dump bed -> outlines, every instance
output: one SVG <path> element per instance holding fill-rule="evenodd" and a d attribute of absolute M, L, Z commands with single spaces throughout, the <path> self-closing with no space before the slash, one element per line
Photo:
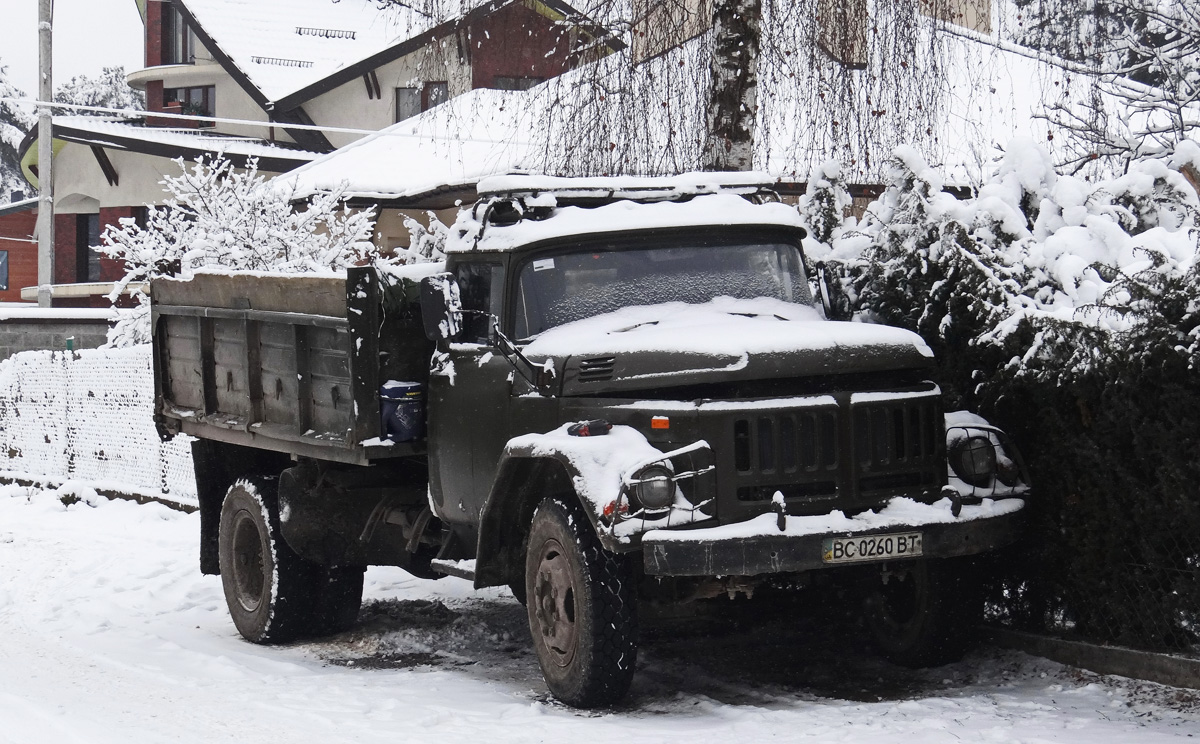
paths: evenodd
<path fill-rule="evenodd" d="M 428 272 L 412 271 L 403 277 L 369 268 L 351 268 L 346 275 L 280 275 L 241 273 L 206 273 L 187 280 L 155 279 L 151 287 L 157 424 L 166 435 L 182 432 L 193 436 L 322 459 L 361 464 L 376 459 L 417 454 L 423 450 L 422 443 L 393 443 L 383 439 L 378 391 L 385 380 L 426 381 L 432 347 L 423 334 L 415 300 L 417 279 L 437 267 L 431 263 Z"/>

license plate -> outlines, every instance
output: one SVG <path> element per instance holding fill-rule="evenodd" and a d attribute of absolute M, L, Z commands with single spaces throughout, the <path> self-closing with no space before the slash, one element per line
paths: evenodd
<path fill-rule="evenodd" d="M 918 532 L 906 533 L 873 535 L 843 538 L 826 538 L 823 542 L 823 562 L 828 563 L 847 563 L 912 557 L 922 555 L 922 535 Z"/>

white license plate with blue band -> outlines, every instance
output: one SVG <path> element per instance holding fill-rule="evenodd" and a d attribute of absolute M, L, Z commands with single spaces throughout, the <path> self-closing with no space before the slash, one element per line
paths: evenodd
<path fill-rule="evenodd" d="M 922 556 L 922 534 L 918 532 L 872 535 L 842 538 L 826 538 L 823 542 L 823 562 L 828 563 L 847 563 Z"/>

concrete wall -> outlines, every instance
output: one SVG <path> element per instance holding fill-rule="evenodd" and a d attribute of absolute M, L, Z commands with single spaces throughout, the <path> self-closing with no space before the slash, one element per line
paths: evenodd
<path fill-rule="evenodd" d="M 4 361 L 17 352 L 32 350 L 65 350 L 67 337 L 74 337 L 75 350 L 97 348 L 105 343 L 109 322 L 101 318 L 59 318 L 16 318 L 0 319 L 0 361 Z"/>

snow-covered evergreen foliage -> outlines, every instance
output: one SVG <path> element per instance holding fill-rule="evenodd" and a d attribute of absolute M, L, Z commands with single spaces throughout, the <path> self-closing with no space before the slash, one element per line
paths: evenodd
<path fill-rule="evenodd" d="M 870 317 L 917 331 L 936 347 L 961 352 L 972 346 L 1004 357 L 998 360 L 1015 375 L 1033 375 L 1061 383 L 1092 368 L 1107 351 L 1127 350 L 1130 338 L 1154 329 L 1173 338 L 1173 346 L 1194 365 L 1200 362 L 1200 335 L 1191 319 L 1197 312 L 1181 299 L 1189 292 L 1200 297 L 1196 265 L 1200 235 L 1200 199 L 1179 168 L 1200 161 L 1200 146 L 1185 140 L 1170 158 L 1135 163 L 1125 176 L 1096 184 L 1056 174 L 1045 150 L 1028 141 L 1012 143 L 996 174 L 972 198 L 960 201 L 942 190 L 942 179 L 910 148 L 898 148 L 892 162 L 890 183 L 861 220 L 834 229 L 815 221 L 814 238 L 833 236 L 829 252 L 851 265 L 849 283 L 859 311 Z M 812 189 L 801 208 L 813 217 L 828 210 L 818 206 L 823 191 Z"/>
<path fill-rule="evenodd" d="M 849 218 L 833 229 L 827 223 L 830 184 L 817 182 L 800 205 L 814 231 L 809 246 L 841 263 L 860 319 L 903 325 L 922 334 L 938 355 L 938 380 L 954 405 L 974 408 L 1012 433 L 1027 457 L 1035 486 L 1033 537 L 1009 571 L 1007 590 L 995 600 L 1012 619 L 1042 630 L 1060 630 L 1065 617 L 1084 638 L 1154 648 L 1180 648 L 1200 643 L 1200 589 L 1193 574 L 1200 555 L 1200 501 L 1194 496 L 1200 468 L 1194 449 L 1200 438 L 1200 199 L 1184 172 L 1200 165 L 1200 145 L 1185 139 L 1166 156 L 1134 162 L 1124 176 L 1096 183 L 1055 172 L 1047 152 L 1033 142 L 1013 142 L 995 172 L 971 198 L 959 200 L 943 192 L 941 178 L 909 147 L 896 150 L 887 187 L 859 222 Z"/>
<path fill-rule="evenodd" d="M 123 66 L 103 68 L 100 74 L 94 78 L 84 75 L 74 77 L 68 82 L 58 87 L 54 100 L 59 103 L 118 109 L 145 110 L 145 94 L 132 88 L 127 84 L 125 71 Z M 70 111 L 68 113 L 86 115 L 107 115 L 101 112 Z"/>
<path fill-rule="evenodd" d="M 370 239 L 374 224 L 373 210 L 352 211 L 345 205 L 341 191 L 325 192 L 312 197 L 303 208 L 295 207 L 292 195 L 260 175 L 253 159 L 242 172 L 225 160 L 186 162 L 177 158 L 182 175 L 165 177 L 162 182 L 169 196 L 161 207 L 150 207 L 144 228 L 131 218 L 122 219 L 119 225 L 109 226 L 102 237 L 101 251 L 127 267 L 127 273 L 116 285 L 110 297 L 115 300 L 131 285 L 162 276 L 189 277 L 195 270 L 205 268 L 301 273 L 335 270 L 373 260 L 375 254 Z M 124 312 L 109 336 L 109 345 L 120 347 L 149 342 L 149 301 L 144 292 L 137 291 L 138 307 Z"/>
<path fill-rule="evenodd" d="M 7 101 L 0 101 L 0 204 L 8 202 L 12 191 L 16 190 L 28 192 L 30 188 L 21 173 L 18 155 L 18 148 L 26 133 L 37 122 L 33 110 Z M 25 98 L 24 92 L 16 88 L 7 78 L 7 68 L 0 62 L 0 98 Z"/>

